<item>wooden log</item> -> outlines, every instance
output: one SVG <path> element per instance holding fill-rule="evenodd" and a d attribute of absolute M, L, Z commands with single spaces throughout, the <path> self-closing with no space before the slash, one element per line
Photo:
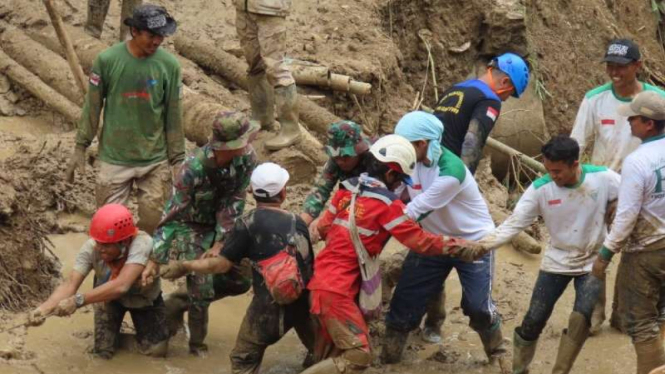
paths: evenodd
<path fill-rule="evenodd" d="M 534 170 L 543 174 L 548 173 L 543 164 L 532 158 L 490 137 L 488 137 L 486 145 L 509 156 L 516 157 L 526 165 Z"/>
<path fill-rule="evenodd" d="M 11 80 L 25 89 L 33 95 L 61 114 L 73 123 L 77 122 L 81 114 L 81 109 L 65 97 L 49 86 L 36 76 L 15 61 L 0 49 L 0 72 L 6 75 Z"/>
<path fill-rule="evenodd" d="M 174 38 L 174 44 L 177 51 L 206 69 L 210 69 L 224 78 L 246 90 L 247 86 L 246 74 L 247 68 L 247 64 L 243 61 L 232 55 L 216 47 L 212 43 L 201 40 L 195 40 L 183 35 L 179 35 Z M 298 95 L 299 114 L 301 121 L 305 123 L 309 129 L 315 131 L 320 134 L 326 134 L 328 128 L 331 123 L 341 121 L 341 119 L 302 95 Z"/>
<path fill-rule="evenodd" d="M 43 0 L 52 23 L 61 44 L 65 50 L 67 60 L 76 82 L 84 96 L 87 92 L 87 81 L 79 62 L 78 57 L 74 51 L 70 38 L 65 30 L 60 16 L 51 0 Z"/>
<path fill-rule="evenodd" d="M 1 23 L 5 31 L 0 34 L 0 46 L 8 56 L 9 56 L 16 62 L 39 77 L 42 81 L 56 90 L 70 101 L 75 103 L 80 107 L 83 103 L 83 95 L 75 83 L 74 78 L 66 61 L 57 54 L 45 48 L 39 43 L 33 40 L 21 30 L 12 26 Z"/>
<path fill-rule="evenodd" d="M 347 92 L 358 95 L 366 95 L 371 93 L 371 84 L 362 82 L 356 81 L 351 77 L 346 75 L 331 73 L 328 67 L 302 63 L 298 61 L 291 61 L 288 65 L 298 85 L 312 85 L 330 88 L 337 91 Z"/>

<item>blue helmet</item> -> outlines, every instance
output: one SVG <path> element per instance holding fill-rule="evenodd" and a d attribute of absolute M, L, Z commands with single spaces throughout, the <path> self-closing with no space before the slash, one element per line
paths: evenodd
<path fill-rule="evenodd" d="M 505 53 L 496 57 L 492 61 L 493 65 L 503 72 L 508 75 L 515 89 L 512 96 L 519 98 L 523 93 L 525 91 L 529 81 L 529 69 L 523 58 L 513 53 Z"/>

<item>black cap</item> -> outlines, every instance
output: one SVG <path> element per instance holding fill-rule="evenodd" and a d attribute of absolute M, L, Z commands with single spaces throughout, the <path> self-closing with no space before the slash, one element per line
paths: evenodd
<path fill-rule="evenodd" d="M 637 44 L 631 40 L 627 39 L 616 39 L 611 41 L 607 49 L 603 62 L 610 62 L 624 65 L 641 59 L 641 55 Z"/>
<path fill-rule="evenodd" d="M 130 27 L 136 28 L 140 30 L 146 30 L 158 35 L 167 36 L 174 34 L 177 28 L 177 23 L 168 13 L 164 7 L 151 4 L 143 4 L 137 6 L 134 8 L 132 17 L 124 19 L 124 24 Z"/>

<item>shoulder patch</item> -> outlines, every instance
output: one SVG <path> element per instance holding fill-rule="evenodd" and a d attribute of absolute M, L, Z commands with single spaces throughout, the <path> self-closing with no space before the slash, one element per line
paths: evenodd
<path fill-rule="evenodd" d="M 551 182 L 552 182 L 551 176 L 548 174 L 547 174 L 542 177 L 537 179 L 533 182 L 534 189 L 536 189 L 536 190 L 545 185 Z"/>
<path fill-rule="evenodd" d="M 604 166 L 600 166 L 589 164 L 584 164 L 583 163 L 582 168 L 585 173 L 592 173 L 603 172 L 608 170 L 608 168 Z"/>
<path fill-rule="evenodd" d="M 438 166 L 439 168 L 439 176 L 450 176 L 456 178 L 460 184 L 463 183 L 466 177 L 466 168 L 463 162 L 460 158 L 450 151 L 444 147 L 442 147 L 443 153 L 439 160 Z"/>
<path fill-rule="evenodd" d="M 604 92 L 612 90 L 612 86 L 611 82 L 607 82 L 609 83 L 604 84 L 593 89 L 589 91 L 585 94 L 585 98 L 589 99 L 590 98 Z"/>

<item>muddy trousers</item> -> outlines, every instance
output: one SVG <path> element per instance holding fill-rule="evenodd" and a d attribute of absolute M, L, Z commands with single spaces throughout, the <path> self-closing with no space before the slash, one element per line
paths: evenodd
<path fill-rule="evenodd" d="M 132 189 L 136 187 L 138 204 L 139 228 L 151 235 L 160 221 L 165 202 L 170 194 L 171 182 L 171 175 L 168 162 L 164 161 L 145 166 L 133 166 L 115 165 L 100 161 L 100 165 L 96 185 L 96 202 L 98 208 L 105 204 L 114 203 L 129 205 Z"/>
<path fill-rule="evenodd" d="M 234 266 L 231 271 L 225 274 L 203 275 L 187 275 L 187 292 L 186 301 L 183 303 L 183 295 L 173 297 L 169 296 L 167 308 L 169 309 L 169 313 L 178 316 L 174 318 L 182 319 L 183 312 L 187 309 L 188 317 L 188 325 L 190 333 L 190 338 L 189 342 L 190 352 L 198 354 L 207 351 L 207 346 L 204 341 L 208 331 L 209 315 L 209 307 L 210 303 L 228 296 L 234 296 L 246 293 L 251 288 L 251 281 L 248 277 L 248 271 L 247 267 Z M 200 287 L 208 284 L 206 277 L 212 277 L 212 285 L 214 294 L 213 298 L 201 297 L 202 293 Z M 173 319 L 173 315 L 168 318 Z M 171 334 L 176 333 L 173 330 Z"/>
<path fill-rule="evenodd" d="M 130 313 L 136 332 L 136 338 L 141 352 L 148 355 L 162 357 L 166 355 L 169 334 L 165 321 L 165 306 L 161 294 L 153 301 L 153 305 L 141 308 L 128 308 L 116 301 L 94 304 L 94 343 L 93 354 L 101 358 L 110 359 L 119 343 L 120 329 L 126 311 Z"/>
<path fill-rule="evenodd" d="M 604 289 L 604 282 L 589 274 L 573 276 L 540 271 L 534 287 L 529 309 L 521 325 L 515 328 L 514 343 L 513 374 L 529 373 L 529 366 L 535 354 L 537 341 L 552 313 L 555 305 L 571 281 L 573 281 L 576 292 L 575 301 L 568 328 L 563 331 L 553 373 L 568 373 L 588 336 L 593 312 L 601 293 Z"/>
<path fill-rule="evenodd" d="M 618 269 L 616 282 L 618 289 L 618 311 L 628 334 L 631 338 L 637 355 L 637 374 L 646 374 L 653 369 L 665 364 L 665 352 L 663 348 L 663 340 L 660 334 L 660 307 L 662 294 L 661 290 L 665 284 L 665 249 L 652 251 L 632 253 L 623 253 Z"/>
<path fill-rule="evenodd" d="M 283 306 L 276 304 L 264 289 L 262 293 L 257 293 L 252 299 L 242 323 L 237 337 L 235 346 L 230 355 L 232 370 L 232 374 L 258 374 L 265 351 L 269 346 L 275 344 L 293 327 L 308 353 L 305 361 L 310 361 L 313 353 L 315 334 L 314 322 L 310 317 L 309 310 L 308 293 L 303 294 L 296 302 Z"/>
<path fill-rule="evenodd" d="M 88 34 L 98 39 L 101 37 L 104 23 L 110 4 L 110 0 L 88 0 L 88 7 L 87 20 L 84 29 Z M 136 6 L 140 5 L 144 2 L 141 0 L 120 0 L 121 2 L 120 29 L 119 40 L 124 41 L 129 33 L 128 27 L 124 25 L 123 20 L 132 16 L 133 10 Z"/>
<path fill-rule="evenodd" d="M 382 301 L 385 311 L 390 303 L 394 289 L 398 281 L 401 274 L 404 261 L 410 251 L 404 247 L 397 251 L 386 258 L 381 258 L 382 280 Z M 437 294 L 427 305 L 425 320 L 424 325 L 436 332 L 440 332 L 442 326 L 445 321 L 447 315 L 445 307 L 446 298 L 445 291 L 445 281 L 442 286 L 441 293 Z"/>
<path fill-rule="evenodd" d="M 354 296 L 349 296 L 322 290 L 315 290 L 310 292 L 310 312 L 315 318 L 317 330 L 314 352 L 316 364 L 305 370 L 302 374 L 355 374 L 364 372 L 370 365 L 372 359 L 369 342 L 369 329 Z"/>

